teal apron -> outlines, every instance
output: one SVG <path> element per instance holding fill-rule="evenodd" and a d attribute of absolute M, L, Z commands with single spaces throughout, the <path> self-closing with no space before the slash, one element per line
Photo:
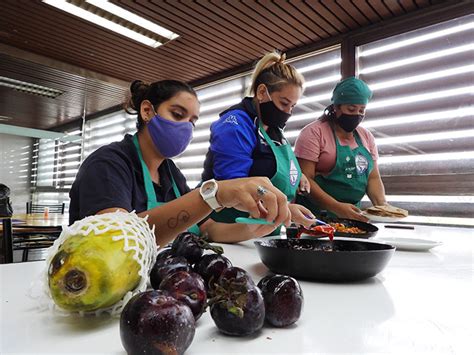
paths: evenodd
<path fill-rule="evenodd" d="M 147 195 L 147 211 L 154 208 L 166 204 L 163 202 L 158 202 L 156 198 L 156 194 L 150 174 L 146 165 L 143 159 L 141 151 L 139 144 L 137 135 L 135 134 L 133 138 L 133 141 L 141 163 L 146 193 Z M 168 169 L 170 176 L 174 193 L 176 198 L 179 198 L 181 195 L 173 177 L 171 170 L 168 164 Z M 190 232 L 200 235 L 200 229 L 196 224 L 187 229 Z"/>
<path fill-rule="evenodd" d="M 354 131 L 354 137 L 358 146 L 352 150 L 350 146 L 341 146 L 333 129 L 334 138 L 336 145 L 336 163 L 333 169 L 327 176 L 317 175 L 314 180 L 319 186 L 323 190 L 339 202 L 350 203 L 360 207 L 360 202 L 366 192 L 369 176 L 373 168 L 374 163 L 370 153 L 363 145 L 357 131 Z M 319 215 L 321 210 L 320 207 L 307 197 L 299 196 L 296 201 L 311 210 L 314 214 Z M 332 212 L 328 211 L 330 216 L 335 216 Z"/>
<path fill-rule="evenodd" d="M 277 169 L 274 175 L 271 179 L 272 184 L 287 196 L 287 200 L 290 202 L 295 198 L 301 177 L 301 170 L 290 144 L 289 143 L 276 146 L 263 127 L 262 123 L 259 120 L 259 130 L 262 134 L 265 140 L 270 147 L 275 157 Z M 235 219 L 238 217 L 248 217 L 250 214 L 231 208 L 227 208 L 219 212 L 212 212 L 211 217 L 215 222 L 230 223 L 235 223 Z M 280 228 L 278 228 L 270 235 L 276 235 L 280 234 Z"/>

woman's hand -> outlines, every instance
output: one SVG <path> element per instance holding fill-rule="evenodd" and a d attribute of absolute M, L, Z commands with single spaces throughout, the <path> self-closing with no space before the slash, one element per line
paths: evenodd
<path fill-rule="evenodd" d="M 306 195 L 310 193 L 310 183 L 308 179 L 305 175 L 306 174 L 302 174 L 299 185 L 298 190 L 298 194 L 302 195 Z"/>
<path fill-rule="evenodd" d="M 289 204 L 288 206 L 290 210 L 291 214 L 291 221 L 298 225 L 302 225 L 307 228 L 308 228 L 316 222 L 315 218 L 311 211 L 305 207 L 301 205 L 297 204 Z"/>
<path fill-rule="evenodd" d="M 366 222 L 369 220 L 365 216 L 361 214 L 361 210 L 355 206 L 349 203 L 339 203 L 337 210 L 333 211 L 339 218 L 345 218 L 362 221 L 362 222 Z"/>
<path fill-rule="evenodd" d="M 265 218 L 266 220 L 274 223 L 273 229 L 277 227 L 281 224 L 290 225 L 290 219 L 291 215 L 288 207 L 287 198 L 282 192 L 275 188 L 267 177 L 251 177 L 249 178 L 242 178 L 229 180 L 219 181 L 217 186 L 219 186 L 216 198 L 221 205 L 228 208 L 235 208 L 239 210 L 247 212 L 254 218 Z"/>

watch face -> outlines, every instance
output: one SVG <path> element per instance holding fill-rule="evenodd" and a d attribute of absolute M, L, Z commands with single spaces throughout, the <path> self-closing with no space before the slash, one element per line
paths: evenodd
<path fill-rule="evenodd" d="M 206 195 L 209 195 L 213 193 L 215 187 L 213 183 L 211 182 L 207 182 L 206 184 L 202 186 L 202 193 Z"/>

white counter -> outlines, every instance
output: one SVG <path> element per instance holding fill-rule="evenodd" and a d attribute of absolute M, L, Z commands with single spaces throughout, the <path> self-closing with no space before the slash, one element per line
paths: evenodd
<path fill-rule="evenodd" d="M 186 354 L 242 354 L 273 353 L 288 354 L 293 353 L 342 354 L 473 354 L 473 315 L 474 295 L 473 266 L 474 234 L 472 229 L 416 226 L 414 231 L 386 229 L 380 224 L 379 236 L 402 236 L 443 241 L 443 245 L 428 252 L 410 252 L 396 251 L 387 268 L 376 277 L 361 283 L 351 284 L 333 284 L 310 282 L 301 282 L 305 299 L 305 304 L 301 319 L 289 329 L 264 328 L 258 335 L 250 338 L 236 338 L 225 336 L 219 333 L 208 312 L 204 314 L 198 322 L 194 340 Z M 44 261 L 0 266 L 1 302 L 0 354 L 21 353 L 125 353 L 120 342 L 118 319 L 103 318 L 98 319 L 63 317 L 47 312 L 39 312 L 35 306 L 35 302 L 26 296 L 27 289 L 43 267 Z M 248 270 L 256 282 L 267 273 L 266 267 L 262 264 L 252 242 L 247 242 L 240 245 L 224 245 L 225 254 L 234 264 Z"/>

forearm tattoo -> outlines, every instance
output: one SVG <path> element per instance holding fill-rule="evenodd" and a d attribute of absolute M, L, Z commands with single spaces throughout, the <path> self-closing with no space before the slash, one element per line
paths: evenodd
<path fill-rule="evenodd" d="M 181 224 L 184 224 L 188 222 L 190 218 L 190 214 L 185 210 L 181 210 L 176 217 L 173 217 L 168 220 L 167 223 L 168 228 L 172 229 L 177 228 L 181 221 Z"/>

